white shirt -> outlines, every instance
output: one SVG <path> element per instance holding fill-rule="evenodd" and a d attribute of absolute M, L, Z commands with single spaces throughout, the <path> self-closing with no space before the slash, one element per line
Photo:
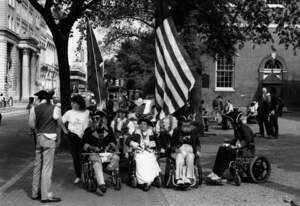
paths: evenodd
<path fill-rule="evenodd" d="M 80 138 L 82 138 L 85 130 L 88 127 L 89 123 L 89 111 L 87 110 L 83 111 L 73 110 L 73 109 L 68 111 L 63 115 L 62 120 L 63 123 L 69 122 L 68 128 L 70 132 L 77 134 Z"/>
<path fill-rule="evenodd" d="M 124 123 L 127 121 L 127 118 L 125 118 L 122 120 L 119 118 L 117 118 L 117 128 L 120 132 L 122 128 Z M 135 128 L 134 122 L 133 121 L 129 121 L 127 127 L 129 129 L 128 132 L 130 135 L 134 132 Z M 112 121 L 111 126 L 112 129 L 115 134 L 115 121 Z"/>
<path fill-rule="evenodd" d="M 29 126 L 34 129 L 35 127 L 36 129 L 36 116 L 35 111 L 33 106 L 30 110 L 29 119 Z M 53 113 L 53 119 L 56 120 L 60 118 L 61 118 L 61 109 L 59 107 L 55 107 Z M 52 140 L 56 140 L 56 138 L 57 134 L 55 133 L 43 133 L 47 138 Z M 41 104 L 46 103 L 46 100 L 42 100 L 39 104 Z"/>

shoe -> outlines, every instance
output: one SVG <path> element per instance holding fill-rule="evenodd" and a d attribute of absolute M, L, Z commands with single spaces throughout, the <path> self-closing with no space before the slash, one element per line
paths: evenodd
<path fill-rule="evenodd" d="M 191 185 L 191 180 L 188 178 L 187 178 L 184 183 L 186 185 Z"/>
<path fill-rule="evenodd" d="M 106 193 L 107 189 L 106 185 L 104 184 L 103 184 L 99 186 L 100 190 L 102 193 Z"/>
<path fill-rule="evenodd" d="M 41 198 L 40 194 L 39 196 L 36 197 L 32 197 L 32 200 L 40 200 Z"/>
<path fill-rule="evenodd" d="M 74 182 L 74 184 L 77 184 L 81 182 L 81 179 L 77 177 Z"/>
<path fill-rule="evenodd" d="M 211 180 L 217 181 L 221 180 L 221 177 L 220 177 L 216 175 L 215 174 L 212 178 L 211 176 Z"/>
<path fill-rule="evenodd" d="M 42 203 L 46 203 L 59 202 L 61 201 L 61 198 L 52 197 L 52 198 L 44 200 L 42 200 Z"/>
<path fill-rule="evenodd" d="M 206 177 L 210 178 L 216 175 L 214 172 L 212 172 Z"/>
<path fill-rule="evenodd" d="M 145 192 L 150 190 L 151 186 L 151 184 L 146 184 L 146 186 L 144 186 L 143 191 L 145 191 Z"/>
<path fill-rule="evenodd" d="M 279 137 L 273 136 L 269 135 L 271 136 L 267 136 L 266 139 L 277 139 Z"/>
<path fill-rule="evenodd" d="M 184 183 L 182 179 L 178 179 L 176 183 L 178 185 L 183 185 Z"/>
<path fill-rule="evenodd" d="M 253 136 L 257 137 L 264 138 L 264 134 L 257 133 Z"/>

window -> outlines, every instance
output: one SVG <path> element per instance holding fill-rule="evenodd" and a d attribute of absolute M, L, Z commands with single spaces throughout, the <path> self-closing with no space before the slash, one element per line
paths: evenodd
<path fill-rule="evenodd" d="M 16 25 L 16 33 L 20 34 L 20 24 L 18 22 Z"/>
<path fill-rule="evenodd" d="M 234 88 L 234 77 L 235 61 L 233 56 L 225 55 L 218 55 L 216 63 L 216 90 L 223 91 L 234 91 L 233 86 Z"/>
<path fill-rule="evenodd" d="M 271 59 L 267 61 L 264 66 L 263 75 L 263 79 L 265 79 L 273 72 L 278 78 L 282 80 L 283 67 L 281 62 L 280 61 L 276 59 L 274 60 Z"/>
<path fill-rule="evenodd" d="M 9 14 L 8 17 L 8 28 L 11 29 L 11 18 Z"/>
<path fill-rule="evenodd" d="M 11 18 L 11 28 L 10 28 L 13 32 L 15 30 L 14 27 L 14 18 Z"/>

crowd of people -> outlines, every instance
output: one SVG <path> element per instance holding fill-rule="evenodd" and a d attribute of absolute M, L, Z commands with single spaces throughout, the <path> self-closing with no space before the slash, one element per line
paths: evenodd
<path fill-rule="evenodd" d="M 162 120 L 156 121 L 152 106 L 147 114 L 140 108 L 143 104 L 141 99 L 129 102 L 123 97 L 119 103 L 119 109 L 114 112 L 115 104 L 110 96 L 106 108 L 100 110 L 95 108 L 91 110 L 87 109 L 85 99 L 80 95 L 71 96 L 71 103 L 72 109 L 68 111 L 62 116 L 60 108 L 52 103 L 53 92 L 43 90 L 35 94 L 39 101 L 30 107 L 29 124 L 36 134 L 36 156 L 32 187 L 32 200 L 41 199 L 43 203 L 60 201 L 60 199 L 53 196 L 51 188 L 51 179 L 55 147 L 57 140 L 56 127 L 60 126 L 68 138 L 72 157 L 75 176 L 74 184 L 81 183 L 81 167 L 82 161 L 81 154 L 90 154 L 89 159 L 92 163 L 97 184 L 101 192 L 105 193 L 107 189 L 103 175 L 104 165 L 104 160 L 100 154 L 109 154 L 105 160 L 108 164 L 106 168 L 107 171 L 119 171 L 119 159 L 127 159 L 131 157 L 135 160 L 136 169 L 135 173 L 138 184 L 143 191 L 148 191 L 159 176 L 161 169 L 157 160 L 157 152 L 162 156 L 170 150 L 170 156 L 174 159 L 176 167 L 175 178 L 177 185 L 188 187 L 196 177 L 194 173 L 194 160 L 196 156 L 201 157 L 201 146 L 198 132 L 193 123 L 196 117 L 192 114 L 185 114 L 176 118 L 170 114 Z M 235 137 L 228 145 L 220 147 L 212 172 L 208 177 L 214 180 L 220 180 L 224 171 L 228 167 L 228 163 L 233 157 L 234 152 L 240 148 L 246 148 L 248 144 L 254 142 L 252 130 L 246 125 L 244 121 L 240 121 L 235 127 Z M 232 105 L 227 101 L 228 110 L 232 110 Z"/>

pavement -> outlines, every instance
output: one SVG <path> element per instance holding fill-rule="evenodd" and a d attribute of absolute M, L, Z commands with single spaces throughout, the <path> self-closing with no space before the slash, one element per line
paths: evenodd
<path fill-rule="evenodd" d="M 60 203 L 43 204 L 39 201 L 33 201 L 31 198 L 31 187 L 33 168 L 33 161 L 25 166 L 15 175 L 0 188 L 0 205 L 6 206 L 29 205 L 100 205 L 116 205 L 129 206 L 142 205 L 146 206 L 159 205 L 187 205 L 191 206 L 202 205 L 206 206 L 215 205 L 224 205 L 232 206 L 236 205 L 257 206 L 264 206 L 299 205 L 300 187 L 300 123 L 300 113 L 290 115 L 285 113 L 279 120 L 279 139 L 275 140 L 260 138 L 255 138 L 256 146 L 256 154 L 265 156 L 270 160 L 272 168 L 271 176 L 267 182 L 262 184 L 256 184 L 252 182 L 244 182 L 238 187 L 232 182 L 224 180 L 222 185 L 213 185 L 205 178 L 203 184 L 197 189 L 193 189 L 189 191 L 184 191 L 173 188 L 158 188 L 153 186 L 147 193 L 137 188 L 130 188 L 128 175 L 126 165 L 121 168 L 122 188 L 119 192 L 110 187 L 105 195 L 98 190 L 94 193 L 89 192 L 83 188 L 81 184 L 73 185 L 74 175 L 71 157 L 69 153 L 64 152 L 58 153 L 55 157 L 52 179 L 52 188 L 55 196 L 63 198 Z M 202 156 L 201 160 L 204 178 L 211 170 L 218 148 L 223 142 L 225 138 L 232 138 L 233 130 L 222 130 L 219 124 L 211 124 L 209 133 L 215 135 L 209 135 L 201 138 L 202 152 Z M 162 179 L 164 175 L 164 171 L 165 159 L 161 159 Z M 249 124 L 254 132 L 258 131 L 258 124 Z M 110 177 L 106 174 L 107 185 L 110 185 Z"/>
<path fill-rule="evenodd" d="M 0 107 L 0 113 L 6 113 L 15 111 L 24 109 L 25 110 L 28 103 L 14 103 L 13 106 Z"/>

